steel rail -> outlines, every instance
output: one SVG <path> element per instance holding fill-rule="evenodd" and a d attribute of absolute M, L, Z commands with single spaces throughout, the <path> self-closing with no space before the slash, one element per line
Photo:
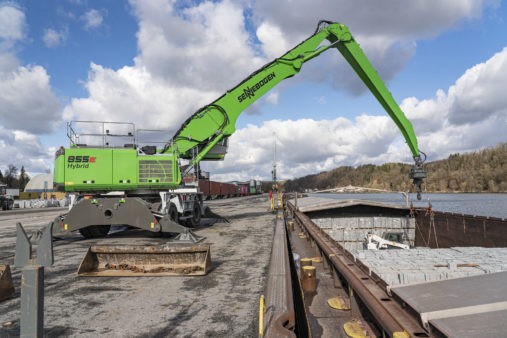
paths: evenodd
<path fill-rule="evenodd" d="M 297 337 L 293 331 L 295 324 L 295 314 L 292 287 L 290 264 L 288 254 L 288 245 L 285 225 L 280 210 L 277 215 L 268 275 L 267 278 L 265 304 L 266 310 L 263 315 L 264 327 L 264 337 Z"/>
<path fill-rule="evenodd" d="M 389 296 L 384 288 L 383 288 L 357 265 L 352 255 L 349 253 L 311 220 L 308 216 L 298 210 L 290 203 L 288 203 L 289 208 L 297 221 L 307 233 L 315 243 L 330 268 L 334 268 L 335 272 L 342 276 L 353 291 L 361 300 L 371 313 L 383 330 L 390 336 L 399 335 L 402 333 L 406 333 L 411 336 L 428 337 L 428 333 L 412 315 L 403 309 L 402 305 Z"/>

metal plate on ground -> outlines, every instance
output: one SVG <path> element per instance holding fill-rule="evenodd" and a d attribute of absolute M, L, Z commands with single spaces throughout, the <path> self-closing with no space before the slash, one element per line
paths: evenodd
<path fill-rule="evenodd" d="M 78 269 L 78 275 L 83 276 L 130 276 L 134 277 L 147 276 L 195 275 L 203 275 L 207 274 L 211 267 L 210 248 L 210 244 L 191 245 L 171 244 L 155 246 L 133 245 L 93 246 L 89 248 Z"/>
<path fill-rule="evenodd" d="M 507 310 L 507 272 L 497 273 L 418 284 L 391 288 L 392 294 L 406 304 L 419 314 L 421 322 L 428 328 L 428 322 L 452 329 L 455 323 L 461 322 L 460 330 L 472 329 L 477 326 L 490 314 Z M 481 336 L 490 336 L 488 331 L 482 331 Z M 490 328 L 494 331 L 497 323 L 493 322 Z M 460 320 L 459 317 L 469 317 L 468 321 Z M 461 336 L 450 331 L 451 336 Z"/>
<path fill-rule="evenodd" d="M 451 336 L 464 338 L 467 337 L 504 337 L 507 331 L 507 310 L 499 311 L 455 317 L 430 320 L 429 324 L 445 335 L 451 337 Z"/>

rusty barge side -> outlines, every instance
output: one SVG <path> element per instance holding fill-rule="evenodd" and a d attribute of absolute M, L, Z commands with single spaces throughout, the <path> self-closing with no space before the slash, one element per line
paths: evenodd
<path fill-rule="evenodd" d="M 499 218 L 469 215 L 434 211 L 426 209 L 415 209 L 416 231 L 415 242 L 415 246 L 421 246 L 433 248 L 468 247 L 474 246 L 491 248 L 502 247 L 507 247 L 507 220 Z"/>

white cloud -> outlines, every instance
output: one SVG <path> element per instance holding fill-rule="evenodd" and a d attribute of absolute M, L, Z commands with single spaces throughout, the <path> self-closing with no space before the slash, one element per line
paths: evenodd
<path fill-rule="evenodd" d="M 342 118 L 329 121 L 316 121 L 309 118 L 295 121 L 267 121 L 260 127 L 251 125 L 238 131 L 231 137 L 229 153 L 224 162 L 204 164 L 203 168 L 215 173 L 214 178 L 220 180 L 244 179 L 250 177 L 269 178 L 273 151 L 272 134 L 275 130 L 278 140 L 279 176 L 283 178 L 291 178 L 327 170 L 344 165 L 357 165 L 366 163 L 403 162 L 411 162 L 411 154 L 393 122 L 386 116 L 370 116 L 363 114 L 352 121 Z M 413 124 L 418 138 L 419 148 L 428 154 L 430 161 L 446 157 L 451 153 L 468 152 L 507 141 L 507 97 L 502 89 L 507 88 L 507 47 L 486 61 L 466 70 L 446 92 L 441 89 L 437 91 L 435 98 L 420 100 L 414 97 L 407 98 L 402 102 L 401 107 Z"/>
<path fill-rule="evenodd" d="M 52 132 L 53 126 L 61 120 L 60 104 L 51 89 L 49 76 L 44 67 L 37 65 L 29 65 L 23 66 L 15 53 L 18 44 L 23 42 L 26 37 L 27 26 L 24 12 L 11 2 L 0 3 L 0 163 L 3 171 L 8 164 L 13 164 L 20 168 L 24 165 L 27 171 L 36 172 L 42 172 L 50 168 L 53 152 L 43 148 L 37 134 L 48 134 Z"/>
<path fill-rule="evenodd" d="M 43 38 L 42 38 L 44 43 L 48 48 L 52 48 L 56 47 L 65 43 L 68 37 L 69 32 L 67 26 L 59 31 L 51 28 L 48 28 L 44 30 Z"/>
<path fill-rule="evenodd" d="M 370 2 L 366 5 L 361 5 L 345 0 L 316 0 L 311 2 L 303 0 L 282 0 L 278 1 L 264 0 L 256 0 L 252 6 L 255 19 L 259 24 L 268 24 L 271 28 L 278 27 L 283 33 L 283 37 L 290 42 L 290 46 L 307 36 L 308 31 L 315 28 L 316 22 L 323 18 L 340 22 L 347 25 L 351 30 L 354 36 L 361 37 L 360 41 L 367 37 L 379 39 L 385 43 L 391 41 L 410 40 L 434 36 L 455 25 L 464 18 L 476 18 L 480 16 L 484 5 L 495 5 L 499 1 L 475 0 L 465 0 L 457 2 L 453 0 L 431 0 L 420 2 L 408 2 L 397 0 L 390 0 L 379 2 Z"/>
<path fill-rule="evenodd" d="M 385 153 L 389 151 L 389 145 L 398 138 L 399 133 L 394 124 L 387 116 L 374 116 L 360 115 L 352 121 L 341 117 L 331 120 L 323 120 L 303 119 L 292 121 L 273 120 L 264 122 L 260 127 L 251 125 L 237 131 L 231 138 L 229 151 L 225 161 L 216 163 L 205 163 L 202 168 L 209 169 L 216 177 L 224 180 L 243 179 L 256 176 L 266 178 L 270 176 L 274 148 L 272 135 L 276 131 L 277 143 L 277 161 L 280 165 L 279 176 L 283 178 L 299 176 L 331 169 L 341 165 L 357 165 L 365 163 L 376 163 L 383 162 L 386 158 Z M 410 159 L 408 148 L 399 150 L 390 155 L 390 159 L 400 161 Z M 238 172 L 243 177 L 237 177 Z"/>
<path fill-rule="evenodd" d="M 11 41 L 20 40 L 24 39 L 26 30 L 25 15 L 21 10 L 17 8 L 15 4 L 8 2 L 0 4 L 0 39 L 7 41 Z"/>
<path fill-rule="evenodd" d="M 184 87 L 190 87 L 220 93 L 230 88 L 247 75 L 261 66 L 265 60 L 256 56 L 254 51 L 250 45 L 250 37 L 245 27 L 245 21 L 242 8 L 237 4 L 227 0 L 217 3 L 205 2 L 193 7 L 186 8 L 178 12 L 166 1 L 158 0 L 156 1 L 133 1 L 134 9 L 140 20 L 140 28 L 137 34 L 140 53 L 136 59 L 136 65 L 143 66 L 154 76 L 158 77 L 169 83 Z"/>
<path fill-rule="evenodd" d="M 289 50 L 291 46 L 284 35 L 281 29 L 277 26 L 268 22 L 262 22 L 257 29 L 256 33 L 257 37 L 262 44 L 262 49 L 267 58 L 271 59 L 279 57 Z"/>
<path fill-rule="evenodd" d="M 9 130 L 0 125 L 0 170 L 4 171 L 10 163 L 14 165 L 20 169 L 23 165 L 27 171 L 34 173 L 41 173 L 51 168 L 53 157 L 54 159 L 54 149 L 45 149 L 40 142 L 39 138 L 33 134 L 18 130 Z"/>
<path fill-rule="evenodd" d="M 0 5 L 0 37 L 9 43 L 3 45 L 3 50 L 0 49 L 0 127 L 40 134 L 52 133 L 52 126 L 60 120 L 60 104 L 52 92 L 49 82 L 50 78 L 46 71 L 43 67 L 36 65 L 21 66 L 19 60 L 12 51 L 17 41 L 24 39 L 26 27 L 25 14 L 19 9 L 8 3 Z"/>
<path fill-rule="evenodd" d="M 507 116 L 507 97 L 506 93 L 507 77 L 507 46 L 502 51 L 497 53 L 487 61 L 477 65 L 466 71 L 464 75 L 457 80 L 455 85 L 450 88 L 448 96 L 450 101 L 449 114 L 449 121 L 456 125 L 479 121 L 494 115 L 500 115 Z"/>
<path fill-rule="evenodd" d="M 60 121 L 60 105 L 51 89 L 49 82 L 49 76 L 44 68 L 40 66 L 20 66 L 8 71 L 0 72 L 0 123 L 5 127 L 17 130 L 24 130 L 28 132 L 39 134 L 50 134 L 54 125 Z"/>
<path fill-rule="evenodd" d="M 83 22 L 84 20 L 84 25 L 85 29 L 89 30 L 91 29 L 95 29 L 99 27 L 103 24 L 104 16 L 105 11 L 101 10 L 91 9 L 84 14 L 80 17 Z"/>
<path fill-rule="evenodd" d="M 269 58 L 277 56 L 306 38 L 315 28 L 317 22 L 323 18 L 340 22 L 348 26 L 383 80 L 388 81 L 405 66 L 416 50 L 415 40 L 429 37 L 433 37 L 448 29 L 456 26 L 464 19 L 470 19 L 479 17 L 485 5 L 494 5 L 499 1 L 473 0 L 456 1 L 450 0 L 406 1 L 395 0 L 379 1 L 371 1 L 366 4 L 345 0 L 317 0 L 313 1 L 299 0 L 257 0 L 252 3 L 253 20 L 257 25 L 257 36 L 262 43 L 262 49 Z M 330 53 L 319 58 L 319 62 L 311 62 L 305 65 L 296 81 L 326 82 L 338 89 L 357 95 L 366 92 L 365 87 L 338 53 Z"/>
<path fill-rule="evenodd" d="M 291 2 L 258 0 L 248 9 L 243 2 L 207 2 L 175 8 L 174 2 L 162 0 L 131 0 L 133 11 L 139 21 L 138 52 L 133 65 L 114 70 L 92 63 L 85 85 L 90 96 L 73 100 L 65 109 L 65 118 L 135 122 L 140 127 L 167 129 L 169 137 L 191 113 L 201 106 L 212 101 L 269 60 L 280 55 L 313 32 L 317 20 L 338 12 L 336 20 L 346 23 L 383 79 L 388 81 L 400 70 L 415 52 L 417 39 L 432 37 L 459 24 L 461 20 L 480 16 L 483 7 L 490 2 L 468 0 L 457 3 L 453 1 L 401 2 L 397 0 L 372 4 L 358 11 L 357 4 L 347 1 L 320 0 L 313 2 L 295 0 Z M 327 170 L 343 164 L 353 165 L 389 161 L 411 161 L 411 155 L 393 122 L 386 116 L 371 116 L 364 114 L 352 120 L 338 118 L 327 121 L 308 119 L 293 121 L 268 121 L 259 126 L 251 125 L 238 131 L 231 137 L 229 153 L 224 162 L 203 164 L 212 171 L 212 178 L 227 180 L 270 176 L 273 147 L 272 132 L 276 131 L 280 146 L 280 176 L 286 178 Z M 465 99 L 465 94 L 457 90 L 468 86 L 457 81 L 454 102 L 449 100 L 450 95 L 440 90 L 435 99 L 422 100 L 411 98 L 404 100 L 404 108 L 410 113 L 423 150 L 443 148 L 445 132 L 470 132 L 476 127 L 483 132 L 494 132 L 502 118 L 490 113 L 488 121 L 478 124 L 452 125 L 453 107 Z M 326 83 L 337 89 L 357 94 L 364 92 L 364 86 L 338 53 L 327 52 L 316 61 L 306 63 L 297 81 Z M 264 100 L 276 104 L 282 95 L 285 85 L 281 85 Z M 252 22 L 246 23 L 245 10 L 252 10 Z M 249 110 L 253 112 L 263 109 L 259 102 Z M 486 144 L 484 140 L 474 139 L 478 148 Z M 449 118 L 441 120 L 440 110 L 445 110 Z M 455 138 L 453 142 L 463 142 L 464 138 Z M 440 152 L 430 150 L 430 155 L 435 156 Z M 253 30 L 246 30 L 246 25 L 253 25 Z M 488 78 L 484 72 L 480 79 Z"/>
<path fill-rule="evenodd" d="M 0 74 L 10 72 L 18 68 L 19 64 L 19 60 L 13 55 L 9 53 L 0 53 Z"/>
<path fill-rule="evenodd" d="M 242 78 L 262 64 L 261 58 L 256 58 L 248 42 L 249 37 L 244 27 L 244 21 L 241 8 L 227 1 L 220 3 L 207 2 L 195 7 L 186 9 L 177 14 L 170 4 L 163 1 L 144 2 L 140 1 L 133 4 L 136 14 L 140 17 L 138 39 L 140 54 L 136 57 L 134 67 L 126 66 L 116 71 L 92 64 L 86 86 L 90 97 L 81 99 L 73 99 L 70 105 L 65 108 L 65 118 L 90 119 L 117 121 L 134 121 L 138 127 L 167 129 L 174 133 L 188 116 L 200 107 L 219 97 L 225 89 L 234 85 Z"/>
<path fill-rule="evenodd" d="M 213 92 L 205 92 L 195 89 L 169 85 L 154 77 L 143 67 L 130 67 L 126 66 L 116 71 L 111 70 L 92 63 L 86 87 L 89 93 L 89 98 L 74 99 L 64 110 L 64 120 L 74 119 L 104 121 L 134 121 L 138 127 L 157 129 L 168 129 L 168 140 L 188 115 L 199 107 L 212 100 L 217 94 Z"/>
<path fill-rule="evenodd" d="M 443 157 L 450 153 L 469 151 L 507 141 L 507 97 L 504 90 L 507 86 L 507 46 L 502 51 L 498 52 L 488 60 L 472 67 L 465 72 L 447 91 L 438 90 L 435 98 L 422 100 L 413 97 L 403 100 L 401 107 L 414 125 L 415 130 L 420 139 L 419 143 L 422 150 L 427 150 L 430 156 L 438 158 Z"/>

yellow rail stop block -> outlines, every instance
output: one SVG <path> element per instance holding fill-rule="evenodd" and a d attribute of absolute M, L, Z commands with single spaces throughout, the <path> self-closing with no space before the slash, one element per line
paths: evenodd
<path fill-rule="evenodd" d="M 312 260 L 313 263 L 321 263 L 322 261 L 322 257 L 313 257 Z"/>
<path fill-rule="evenodd" d="M 367 337 L 364 332 L 360 325 L 360 322 L 357 320 L 353 320 L 348 322 L 343 325 L 345 332 L 349 337 L 356 338 L 367 338 Z"/>
<path fill-rule="evenodd" d="M 338 296 L 333 298 L 328 299 L 328 305 L 332 308 L 340 310 L 350 310 L 349 302 L 343 299 L 342 297 Z"/>

